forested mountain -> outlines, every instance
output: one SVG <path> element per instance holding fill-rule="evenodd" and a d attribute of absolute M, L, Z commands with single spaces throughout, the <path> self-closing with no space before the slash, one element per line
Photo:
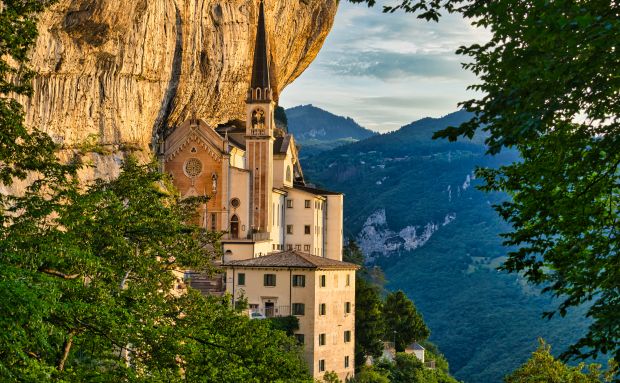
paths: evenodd
<path fill-rule="evenodd" d="M 425 118 L 391 133 L 379 135 L 304 159 L 305 177 L 318 185 L 345 192 L 345 235 L 358 241 L 370 261 L 384 268 L 390 290 L 402 289 L 416 303 L 431 331 L 431 340 L 439 346 L 449 360 L 452 374 L 468 383 L 500 382 L 502 377 L 523 363 L 537 346 L 537 338 L 542 337 L 554 346 L 554 352 L 560 353 L 569 344 L 585 333 L 586 324 L 579 314 L 549 321 L 541 318 L 541 312 L 552 309 L 552 300 L 516 276 L 497 271 L 507 252 L 499 235 L 509 229 L 490 206 L 508 197 L 500 194 L 486 194 L 474 188 L 479 182 L 474 175 L 475 166 L 496 166 L 518 160 L 516 153 L 507 151 L 495 156 L 486 156 L 483 137 L 451 143 L 431 138 L 433 132 L 449 125 L 456 125 L 468 118 L 468 113 L 460 111 L 438 119 Z"/>
<path fill-rule="evenodd" d="M 302 152 L 302 156 L 308 156 L 346 144 L 355 142 L 375 135 L 376 133 L 363 127 L 358 124 L 351 118 L 338 116 L 326 111 L 312 105 L 301 105 L 286 110 L 286 116 L 288 120 L 288 129 L 290 133 L 294 134 L 296 141 L 303 148 Z"/>

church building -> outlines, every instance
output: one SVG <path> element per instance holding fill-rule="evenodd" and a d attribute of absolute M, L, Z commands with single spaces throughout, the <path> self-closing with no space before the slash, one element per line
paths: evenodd
<path fill-rule="evenodd" d="M 343 380 L 354 375 L 354 334 L 355 266 L 342 261 L 343 239 L 343 194 L 312 187 L 305 182 L 294 137 L 276 125 L 274 113 L 276 105 L 271 79 L 269 42 L 265 24 L 264 3 L 260 0 L 250 86 L 246 101 L 246 122 L 235 121 L 211 127 L 199 118 L 190 118 L 172 130 L 159 147 L 159 157 L 163 171 L 169 174 L 183 197 L 208 196 L 210 200 L 198 209 L 199 224 L 208 229 L 225 232 L 222 241 L 223 254 L 222 265 L 226 270 L 225 289 L 235 298 L 247 298 L 253 317 L 297 316 L 301 325 L 295 336 L 304 346 L 304 354 L 312 376 L 320 379 L 325 371 L 335 371 Z"/>

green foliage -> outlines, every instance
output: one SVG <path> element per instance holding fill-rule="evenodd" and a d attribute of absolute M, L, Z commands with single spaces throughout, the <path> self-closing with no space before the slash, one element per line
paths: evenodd
<path fill-rule="evenodd" d="M 94 153 L 98 154 L 103 155 L 111 154 L 111 152 L 101 145 L 99 141 L 99 136 L 94 134 L 90 134 L 84 141 L 77 145 L 77 149 L 81 155 L 85 155 L 90 153 Z"/>
<path fill-rule="evenodd" d="M 455 140 L 460 136 L 471 137 L 479 130 L 487 132 L 488 152 L 495 154 L 506 148 L 517 148 L 523 160 L 494 170 L 480 170 L 486 191 L 507 191 L 514 199 L 495 206 L 499 213 L 513 228 L 505 234 L 506 244 L 520 247 L 511 253 L 502 269 L 524 275 L 529 282 L 538 285 L 562 300 L 557 309 L 545 314 L 550 317 L 557 311 L 562 317 L 572 308 L 587 304 L 587 316 L 592 319 L 588 332 L 562 356 L 586 358 L 609 353 L 620 359 L 620 327 L 618 321 L 620 290 L 614 281 L 618 280 L 618 247 L 617 224 L 619 218 L 618 199 L 620 192 L 620 122 L 617 117 L 620 110 L 617 43 L 620 33 L 619 4 L 603 0 L 593 0 L 585 2 L 555 1 L 519 1 L 465 2 L 461 0 L 405 0 L 386 11 L 401 9 L 428 20 L 438 20 L 441 9 L 460 13 L 472 21 L 472 25 L 486 28 L 492 35 L 488 42 L 459 48 L 457 53 L 468 57 L 470 62 L 464 66 L 479 77 L 480 83 L 470 87 L 484 96 L 460 104 L 474 114 L 468 122 L 442 130 L 434 136 Z M 375 0 L 351 0 L 372 5 Z"/>
<path fill-rule="evenodd" d="M 377 358 L 383 353 L 383 345 L 382 340 L 384 332 L 384 320 L 382 312 L 382 308 L 383 304 L 377 287 L 371 284 L 362 278 L 356 277 L 355 332 L 355 365 L 358 367 L 364 365 L 368 356 Z"/>
<path fill-rule="evenodd" d="M 532 353 L 532 357 L 518 369 L 509 375 L 503 380 L 507 383 L 593 383 L 608 382 L 612 380 L 614 370 L 617 366 L 612 362 L 608 371 L 604 373 L 601 370 L 601 366 L 597 364 L 590 364 L 585 372 L 586 365 L 582 363 L 575 367 L 569 366 L 555 359 L 550 352 L 550 346 L 541 341 L 538 349 Z"/>
<path fill-rule="evenodd" d="M 49 136 L 37 130 L 28 130 L 23 123 L 23 107 L 14 99 L 16 95 L 27 96 L 31 94 L 32 90 L 30 81 L 34 74 L 28 66 L 28 51 L 36 39 L 37 33 L 37 14 L 52 2 L 36 0 L 11 0 L 2 2 L 0 10 L 0 164 L 0 185 L 11 186 L 16 178 L 24 180 L 30 171 L 52 178 L 63 178 L 70 167 L 62 166 L 55 161 L 55 152 L 56 146 Z M 5 196 L 0 195 L 0 201 Z"/>
<path fill-rule="evenodd" d="M 458 383 L 458 381 L 451 377 L 447 369 L 437 368 L 432 369 L 425 367 L 419 359 L 414 354 L 401 353 L 397 353 L 393 361 L 382 359 L 373 366 L 364 366 L 356 376 L 355 382 L 379 382 L 402 383 Z"/>
<path fill-rule="evenodd" d="M 350 239 L 348 243 L 344 246 L 343 251 L 343 261 L 352 263 L 361 266 L 363 266 L 365 262 L 363 253 L 357 244 L 354 240 Z"/>
<path fill-rule="evenodd" d="M 274 113 L 274 117 L 277 123 L 282 126 L 286 130 L 288 130 L 288 121 L 285 109 L 281 106 L 277 106 Z"/>
<path fill-rule="evenodd" d="M 395 343 L 395 348 L 397 352 L 402 352 L 411 343 L 417 341 L 422 341 L 428 338 L 430 333 L 422 317 L 417 311 L 413 303 L 401 290 L 388 294 L 383 307 L 383 314 L 385 326 L 385 332 L 384 339 L 393 339 Z"/>
<path fill-rule="evenodd" d="M 374 137 L 304 160 L 304 172 L 306 177 L 319 185 L 345 193 L 345 235 L 354 239 L 368 217 L 377 210 L 385 209 L 389 228 L 396 232 L 409 225 L 422 227 L 431 221 L 440 227 L 423 247 L 389 253 L 388 257 L 378 254 L 368 254 L 376 259 L 366 269 L 380 265 L 389 281 L 386 287 L 391 290 L 401 289 L 413 300 L 433 333 L 432 338 L 449 360 L 452 373 L 458 378 L 473 383 L 497 382 L 528 358 L 538 337 L 546 337 L 560 352 L 585 333 L 589 322 L 583 319 L 584 308 L 561 319 L 548 320 L 541 318 L 540 313 L 552 309 L 557 302 L 526 283 L 521 277 L 496 271 L 510 249 L 503 246 L 499 233 L 511 229 L 494 211 L 490 205 L 503 202 L 507 197 L 499 193 L 483 193 L 474 187 L 482 182 L 471 179 L 471 188 L 463 189 L 464 181 L 476 166 L 495 167 L 519 159 L 515 152 L 505 151 L 495 156 L 485 156 L 484 135 L 475 136 L 473 141 L 448 142 L 444 140 L 432 140 L 433 132 L 450 125 L 458 125 L 472 116 L 462 111 L 438 119 L 426 118 L 406 126 L 395 132 Z M 455 220 L 445 226 L 441 225 L 447 214 L 454 214 Z"/>
<path fill-rule="evenodd" d="M 384 371 L 374 366 L 363 366 L 360 371 L 360 372 L 356 374 L 354 382 L 359 383 L 391 383 L 387 375 L 387 371 Z"/>
<path fill-rule="evenodd" d="M 310 381 L 296 343 L 281 331 L 273 331 L 265 321 L 252 321 L 230 308 L 227 299 L 208 299 L 191 290 L 180 296 L 172 291 L 177 282 L 175 271 L 188 268 L 209 272 L 219 234 L 207 232 L 184 222 L 189 213 L 195 211 L 195 205 L 179 201 L 154 164 L 140 165 L 132 158 L 127 158 L 118 178 L 109 182 L 99 181 L 83 191 L 75 185 L 64 190 L 62 202 L 40 211 L 40 201 L 29 194 L 8 210 L 14 212 L 2 233 L 1 251 L 4 255 L 0 272 L 0 293 L 10 298 L 1 302 L 0 330 L 7 335 L 0 340 L 1 377 L 4 382 L 50 376 L 67 381 L 113 380 L 144 381 L 181 381 L 183 376 L 194 381 Z"/>
<path fill-rule="evenodd" d="M 397 383 L 418 382 L 419 371 L 424 369 L 424 365 L 422 363 L 415 355 L 398 352 L 395 357 L 393 362 L 390 367 L 390 382 Z"/>
<path fill-rule="evenodd" d="M 278 317 L 268 318 L 267 321 L 270 325 L 272 329 L 277 330 L 283 331 L 289 336 L 293 336 L 295 331 L 299 330 L 299 321 L 298 317 L 294 316 L 285 316 L 283 317 Z"/>
<path fill-rule="evenodd" d="M 326 371 L 323 377 L 323 382 L 326 383 L 342 383 L 337 374 L 333 371 Z"/>

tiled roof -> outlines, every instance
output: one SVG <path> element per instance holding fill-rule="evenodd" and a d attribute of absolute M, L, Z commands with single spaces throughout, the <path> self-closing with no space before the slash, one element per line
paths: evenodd
<path fill-rule="evenodd" d="M 276 137 L 273 147 L 273 153 L 276 154 L 285 154 L 288 150 L 290 143 L 291 139 L 291 135 L 288 135 L 288 134 L 283 137 Z"/>
<path fill-rule="evenodd" d="M 351 263 L 334 260 L 327 258 L 319 257 L 298 251 L 291 251 L 293 250 L 269 254 L 265 256 L 244 260 L 234 261 L 228 262 L 223 265 L 228 267 L 237 266 L 247 267 L 268 268 L 280 267 L 289 268 L 322 269 L 357 269 L 360 267 Z"/>
<path fill-rule="evenodd" d="M 317 195 L 338 195 L 343 194 L 343 193 L 331 191 L 320 189 L 315 188 L 299 184 L 300 183 L 295 183 L 294 185 L 294 189 L 298 189 L 303 191 Z"/>

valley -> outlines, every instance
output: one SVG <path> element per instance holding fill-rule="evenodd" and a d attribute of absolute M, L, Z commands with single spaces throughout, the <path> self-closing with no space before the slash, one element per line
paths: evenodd
<path fill-rule="evenodd" d="M 477 166 L 497 167 L 519 159 L 514 152 L 506 151 L 494 156 L 485 155 L 484 137 L 454 143 L 430 139 L 434 131 L 464 121 L 468 116 L 466 112 L 460 111 L 438 119 L 423 119 L 391 133 L 378 135 L 311 156 L 304 161 L 304 171 L 307 179 L 319 186 L 327 185 L 345 193 L 345 237 L 355 239 L 365 252 L 368 262 L 381 266 L 386 274 L 388 290 L 404 290 L 421 311 L 431 330 L 431 338 L 447 356 L 454 376 L 468 383 L 501 382 L 503 376 L 525 361 L 536 347 L 538 338 L 542 337 L 554 347 L 554 352 L 558 354 L 585 332 L 586 325 L 580 315 L 570 314 L 564 318 L 542 319 L 542 313 L 555 307 L 553 300 L 517 276 L 498 271 L 507 251 L 499 235 L 509 229 L 491 207 L 508 197 L 500 194 L 486 194 L 476 189 L 480 182 L 473 174 Z"/>

